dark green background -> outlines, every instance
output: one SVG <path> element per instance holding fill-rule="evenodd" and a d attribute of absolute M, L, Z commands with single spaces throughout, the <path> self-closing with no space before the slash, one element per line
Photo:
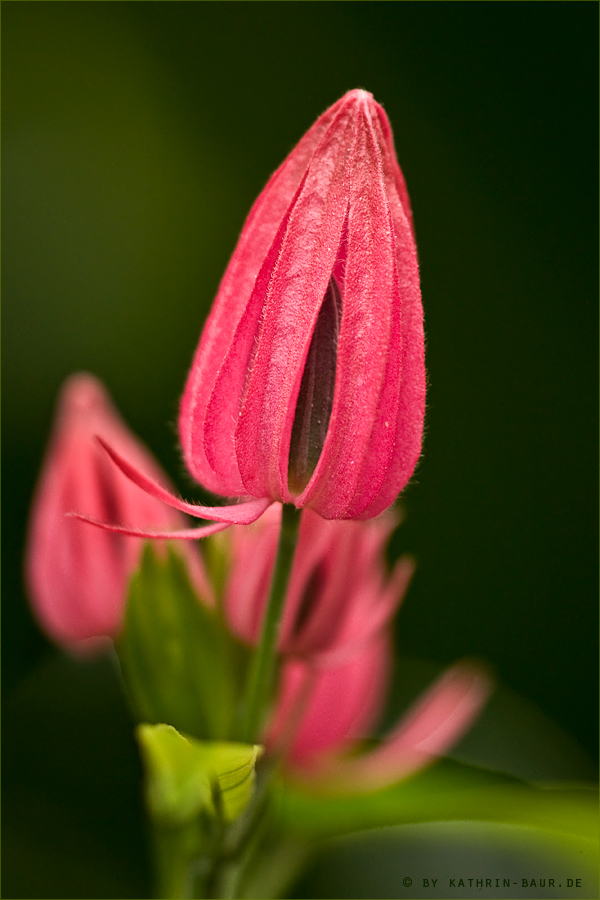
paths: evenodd
<path fill-rule="evenodd" d="M 564 727 L 593 755 L 597 746 L 597 5 L 593 3 L 224 2 L 3 2 L 3 49 L 3 689 L 9 722 L 3 733 L 7 783 L 19 797 L 28 778 L 37 803 L 72 816 L 55 834 L 91 820 L 97 846 L 120 848 L 125 865 L 142 846 L 135 751 L 116 752 L 128 724 L 102 671 L 62 670 L 29 616 L 20 580 L 26 513 L 61 382 L 72 370 L 87 369 L 102 377 L 130 425 L 149 444 L 187 497 L 201 496 L 181 468 L 173 425 L 188 365 L 213 296 L 250 205 L 270 174 L 318 115 L 350 87 L 366 87 L 387 109 L 415 212 L 427 333 L 429 405 L 423 460 L 405 496 L 406 522 L 392 542 L 392 555 L 410 549 L 419 567 L 398 622 L 399 651 L 443 665 L 468 654 L 491 662 L 499 678 Z M 36 871 L 51 896 L 67 896 L 60 863 L 28 862 L 27 853 L 51 838 L 31 831 L 26 805 L 21 802 L 26 848 L 16 832 L 12 896 L 41 896 Z M 98 810 L 92 780 L 120 785 L 121 834 L 110 809 Z M 72 752 L 73 782 L 60 771 L 64 753 L 48 764 L 60 728 Z M 96 707 L 116 731 L 94 735 Z M 142 860 L 131 875 L 134 895 L 146 878 Z M 83 711 L 77 725 L 69 719 L 70 690 Z M 97 896 L 122 896 L 123 887 L 99 884 Z"/>

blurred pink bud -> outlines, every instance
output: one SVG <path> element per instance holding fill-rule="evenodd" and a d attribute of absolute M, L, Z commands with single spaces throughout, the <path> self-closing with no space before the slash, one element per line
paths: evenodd
<path fill-rule="evenodd" d="M 235 506 L 209 507 L 183 503 L 103 440 L 106 451 L 127 476 L 153 496 L 192 516 L 222 523 L 246 524 L 257 519 L 274 500 L 310 508 L 326 519 L 373 518 L 390 505 L 409 480 L 420 454 L 425 402 L 424 338 L 417 258 L 408 193 L 395 154 L 390 124 L 382 107 L 364 90 L 351 90 L 320 117 L 270 179 L 249 214 L 200 339 L 182 399 L 179 427 L 184 457 L 189 471 L 208 491 L 245 501 Z M 201 537 L 221 529 L 213 525 L 183 532 L 173 537 Z M 139 528 L 119 529 L 121 533 L 140 534 Z"/>
<path fill-rule="evenodd" d="M 63 387 L 59 399 L 54 430 L 39 479 L 31 511 L 26 558 L 26 576 L 32 605 L 42 626 L 55 641 L 75 651 L 94 648 L 98 638 L 116 636 L 121 626 L 129 578 L 139 564 L 142 540 L 91 529 L 66 513 L 82 508 L 100 519 L 132 522 L 144 527 L 151 525 L 172 529 L 185 524 L 182 516 L 138 489 L 114 466 L 92 437 L 99 431 L 117 448 L 149 472 L 162 484 L 168 484 L 159 466 L 121 420 L 101 383 L 91 375 L 82 373 L 70 377 Z M 198 556 L 186 551 L 192 575 L 199 586 L 206 587 Z"/>
<path fill-rule="evenodd" d="M 390 669 L 391 651 L 386 635 L 369 642 L 361 655 L 345 666 L 318 671 L 308 663 L 294 661 L 285 664 L 279 699 L 271 723 L 267 739 L 273 748 L 287 750 L 287 765 L 297 777 L 310 781 L 313 786 L 329 791 L 356 792 L 375 790 L 411 775 L 448 751 L 470 727 L 487 700 L 492 688 L 492 681 L 482 667 L 470 662 L 460 662 L 449 669 L 416 702 L 392 732 L 373 750 L 361 755 L 347 753 L 358 739 L 367 737 L 381 710 Z"/>
<path fill-rule="evenodd" d="M 273 752 L 284 754 L 288 767 L 310 777 L 318 773 L 318 763 L 334 754 L 336 759 L 354 743 L 368 735 L 382 711 L 391 672 L 392 654 L 389 635 L 384 632 L 366 643 L 350 662 L 330 668 L 316 668 L 310 661 L 292 660 L 283 663 L 278 700 L 266 735 L 267 746 Z"/>
<path fill-rule="evenodd" d="M 313 665 L 339 665 L 360 652 L 366 642 L 386 626 L 401 602 L 414 568 L 412 560 L 407 557 L 402 558 L 388 577 L 383 551 L 397 520 L 397 516 L 387 515 L 362 523 L 325 520 L 310 510 L 304 510 L 286 597 L 279 638 L 279 650 L 287 655 L 310 656 Z M 281 518 L 281 504 L 274 504 L 259 521 L 247 527 L 233 527 L 229 533 L 231 568 L 225 588 L 224 603 L 227 618 L 234 632 L 250 643 L 257 641 L 268 598 L 278 542 Z"/>

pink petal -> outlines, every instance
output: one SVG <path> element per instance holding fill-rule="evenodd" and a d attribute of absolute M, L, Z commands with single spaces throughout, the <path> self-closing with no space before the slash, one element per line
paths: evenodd
<path fill-rule="evenodd" d="M 399 246 L 394 229 L 383 175 L 381 150 L 373 124 L 373 102 L 361 108 L 362 119 L 358 128 L 360 141 L 350 178 L 350 198 L 347 255 L 335 401 L 323 453 L 312 480 L 298 502 L 308 504 L 326 518 L 353 518 L 359 516 L 375 499 L 388 475 L 398 435 L 400 388 L 406 377 L 402 364 L 403 350 L 402 324 L 407 304 L 420 302 L 416 254 L 409 227 L 402 213 L 404 226 L 403 245 Z M 395 495 L 404 484 L 394 472 Z M 377 512 L 389 505 L 391 498 Z"/>
<path fill-rule="evenodd" d="M 340 624 L 341 604 L 350 605 L 351 599 L 346 590 L 349 558 L 352 537 L 351 530 L 336 529 L 337 523 L 326 521 L 307 508 L 302 515 L 298 545 L 290 578 L 281 632 L 281 648 L 286 652 L 299 655 L 308 654 L 312 656 L 317 649 L 330 645 Z"/>
<path fill-rule="evenodd" d="M 396 419 L 381 416 L 378 432 L 389 427 L 394 433 L 394 443 L 386 471 L 377 493 L 369 504 L 359 512 L 358 497 L 352 509 L 358 518 L 365 519 L 376 515 L 389 506 L 410 478 L 420 456 L 425 407 L 426 384 L 425 375 L 423 318 L 416 250 L 412 225 L 412 215 L 407 216 L 406 211 L 409 203 L 405 188 L 395 156 L 393 152 L 383 154 L 383 167 L 392 166 L 396 172 L 395 179 L 398 190 L 387 189 L 387 197 L 395 238 L 398 291 L 402 300 L 401 317 L 397 325 L 401 332 L 397 339 L 402 350 L 401 369 L 402 376 L 399 384 Z M 377 129 L 382 126 L 393 151 L 390 127 L 383 110 L 375 104 L 378 111 Z M 382 413 L 389 400 L 389 383 L 388 396 L 383 398 Z"/>
<path fill-rule="evenodd" d="M 470 726 L 488 698 L 492 688 L 491 678 L 484 670 L 472 664 L 462 663 L 454 666 L 441 676 L 438 680 L 415 705 L 388 738 L 380 751 L 373 753 L 375 767 L 391 765 L 402 756 L 413 754 L 421 766 L 432 758 L 440 756 L 454 744 Z"/>
<path fill-rule="evenodd" d="M 258 640 L 263 616 L 269 594 L 277 551 L 281 524 L 281 504 L 274 503 L 255 524 L 245 527 L 232 527 L 229 533 L 231 545 L 230 558 L 231 562 L 224 597 L 224 606 L 228 622 L 233 631 L 248 643 L 253 643 Z"/>
<path fill-rule="evenodd" d="M 405 556 L 399 560 L 386 587 L 378 593 L 371 588 L 368 604 L 355 603 L 350 606 L 348 614 L 338 632 L 334 643 L 328 648 L 313 655 L 312 660 L 313 664 L 321 669 L 335 667 L 348 663 L 363 650 L 364 646 L 389 624 L 401 604 L 415 569 L 415 564 L 411 557 Z"/>
<path fill-rule="evenodd" d="M 336 121 L 324 136 L 315 152 L 299 194 L 290 213 L 276 254 L 270 255 L 267 262 L 270 277 L 266 297 L 260 286 L 263 313 L 254 358 L 250 369 L 236 433 L 236 452 L 242 478 L 248 492 L 256 496 L 267 488 L 271 497 L 289 502 L 291 497 L 287 486 L 289 447 L 296 404 L 305 362 L 318 314 L 330 280 L 342 234 L 347 200 L 345 148 L 353 138 L 351 117 L 344 122 Z"/>
<path fill-rule="evenodd" d="M 289 762 L 294 767 L 310 770 L 322 754 L 343 751 L 354 741 L 366 735 L 380 714 L 390 672 L 391 648 L 386 635 L 373 641 L 367 650 L 349 664 L 335 669 L 316 672 L 308 664 L 292 661 L 284 665 L 282 676 L 282 687 L 267 739 L 271 745 L 278 743 L 282 738 L 290 743 Z M 296 713 L 295 707 L 299 701 L 302 705 L 299 723 L 295 723 Z M 286 726 L 290 721 L 296 726 L 293 735 L 286 734 Z M 308 679 L 308 697 L 303 697 L 303 686 Z"/>
<path fill-rule="evenodd" d="M 375 125 L 376 131 L 381 134 L 381 143 L 385 146 L 385 150 L 382 154 L 383 172 L 386 183 L 386 189 L 389 197 L 393 197 L 395 189 L 405 217 L 410 227 L 413 240 L 416 244 L 411 204 L 403 174 L 397 161 L 391 127 L 388 119 L 383 109 L 379 104 L 375 103 L 377 118 Z"/>
<path fill-rule="evenodd" d="M 207 462 L 219 477 L 221 484 L 231 484 L 237 493 L 250 493 L 256 496 L 269 495 L 270 486 L 261 479 L 259 469 L 252 484 L 244 485 L 240 471 L 235 442 L 235 428 L 241 415 L 241 406 L 245 387 L 256 351 L 265 298 L 271 277 L 271 269 L 279 255 L 291 210 L 290 208 L 283 220 L 255 281 L 254 288 L 221 366 L 206 408 L 203 444 Z M 279 499 L 279 495 L 273 494 L 274 499 Z"/>

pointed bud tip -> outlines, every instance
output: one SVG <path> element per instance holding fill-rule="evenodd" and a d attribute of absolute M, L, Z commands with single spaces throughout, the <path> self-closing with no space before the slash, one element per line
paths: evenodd
<path fill-rule="evenodd" d="M 357 116 L 364 115 L 368 118 L 376 113 L 378 105 L 371 93 L 363 89 L 357 88 L 349 91 L 344 95 L 340 99 L 332 108 L 336 108 L 346 115 Z"/>
<path fill-rule="evenodd" d="M 99 380 L 91 374 L 86 372 L 79 372 L 70 376 L 64 383 L 60 393 L 59 405 L 63 409 L 78 412 L 83 412 L 100 406 L 104 406 L 110 403 L 107 391 Z"/>
<path fill-rule="evenodd" d="M 364 103 L 369 104 L 375 102 L 372 94 L 364 89 L 356 88 L 347 92 L 343 99 L 346 100 L 350 100 L 358 105 L 359 104 Z"/>

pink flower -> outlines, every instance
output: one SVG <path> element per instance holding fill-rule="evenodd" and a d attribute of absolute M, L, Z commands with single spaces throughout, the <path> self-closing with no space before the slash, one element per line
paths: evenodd
<path fill-rule="evenodd" d="M 229 524 L 253 522 L 274 500 L 310 508 L 326 519 L 371 519 L 389 506 L 408 482 L 420 454 L 425 400 L 424 339 L 417 259 L 409 200 L 385 112 L 365 90 L 352 90 L 324 113 L 273 175 L 248 216 L 198 345 L 182 400 L 179 427 L 185 461 L 192 475 L 211 492 L 245 501 L 235 506 L 207 507 L 185 503 L 156 484 L 154 479 L 103 441 L 106 450 L 126 475 L 151 495 L 197 517 L 226 524 L 200 527 L 195 536 L 209 534 Z M 140 529 L 119 528 L 123 533 L 140 534 Z"/>
<path fill-rule="evenodd" d="M 172 530 L 185 524 L 182 516 L 141 491 L 119 472 L 91 438 L 100 431 L 123 453 L 153 474 L 157 481 L 167 485 L 166 478 L 149 453 L 123 423 L 100 382 L 89 374 L 77 374 L 68 379 L 61 391 L 53 434 L 37 487 L 31 511 L 26 558 L 26 576 L 32 605 L 42 626 L 56 642 L 74 650 L 94 649 L 98 638 L 115 636 L 120 629 L 129 578 L 139 564 L 142 540 L 87 528 L 74 518 L 65 515 L 71 510 L 83 509 L 102 519 L 122 519 L 147 527 L 152 524 Z M 199 585 L 205 585 L 199 559 L 186 551 L 192 574 Z"/>
<path fill-rule="evenodd" d="M 324 520 L 310 510 L 303 510 L 297 547 L 290 576 L 279 637 L 279 649 L 283 654 L 310 658 L 313 665 L 338 665 L 360 653 L 365 643 L 387 625 L 401 602 L 414 568 L 412 560 L 406 556 L 398 562 L 390 576 L 386 573 L 383 551 L 398 518 L 389 514 L 363 523 Z M 224 593 L 224 606 L 227 619 L 233 631 L 249 643 L 257 642 L 268 598 L 277 548 L 281 517 L 281 506 L 275 503 L 258 522 L 247 527 L 234 527 L 228 532 L 231 566 Z"/>
<path fill-rule="evenodd" d="M 368 641 L 360 655 L 345 665 L 318 670 L 306 662 L 289 661 L 284 666 L 279 697 L 266 739 L 271 752 L 285 752 L 288 772 L 317 788 L 329 791 L 355 792 L 375 790 L 411 775 L 445 753 L 471 725 L 489 696 L 492 687 L 490 678 L 480 667 L 468 662 L 458 663 L 444 673 L 417 701 L 396 727 L 375 749 L 363 754 L 356 754 L 356 741 L 367 736 L 380 714 L 390 671 L 391 655 L 389 636 L 384 634 Z"/>

